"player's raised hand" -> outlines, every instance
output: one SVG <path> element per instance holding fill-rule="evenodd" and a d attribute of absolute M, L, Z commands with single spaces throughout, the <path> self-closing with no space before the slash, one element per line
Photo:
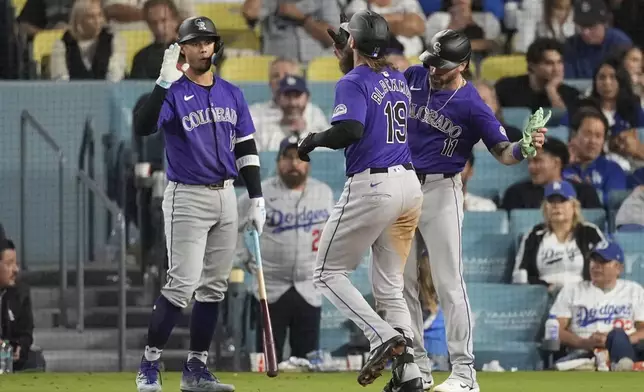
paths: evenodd
<path fill-rule="evenodd" d="M 316 147 L 312 139 L 313 137 L 313 133 L 309 133 L 307 136 L 298 143 L 298 156 L 301 160 L 306 162 L 310 162 L 310 158 L 308 154 L 313 151 Z"/>
<path fill-rule="evenodd" d="M 331 29 L 327 29 L 327 32 L 332 39 L 334 43 L 334 52 L 336 57 L 340 58 L 343 51 L 348 42 L 349 35 L 348 28 L 348 19 L 345 13 L 341 13 L 341 23 L 337 33 Z"/>
<path fill-rule="evenodd" d="M 189 66 L 188 64 L 184 64 L 181 71 L 177 67 L 181 49 L 178 43 L 174 43 L 165 50 L 159 77 L 157 81 L 157 84 L 164 88 L 169 88 L 171 84 L 175 82 L 183 76 L 183 72 L 187 70 Z"/>
<path fill-rule="evenodd" d="M 257 230 L 258 234 L 262 235 L 264 225 L 266 221 L 265 201 L 263 197 L 259 197 L 250 199 L 249 218 L 249 223 Z"/>
<path fill-rule="evenodd" d="M 534 147 L 538 150 L 540 150 L 545 142 L 545 135 L 547 131 L 547 128 L 540 128 L 534 131 L 533 131 L 531 135 L 533 148 Z"/>
<path fill-rule="evenodd" d="M 542 148 L 543 144 L 545 141 L 545 133 L 547 130 L 545 127 L 551 116 L 550 110 L 545 116 L 543 108 L 540 108 L 530 116 L 523 132 L 523 136 L 520 142 L 521 152 L 524 157 L 529 158 L 536 156 L 538 149 Z"/>

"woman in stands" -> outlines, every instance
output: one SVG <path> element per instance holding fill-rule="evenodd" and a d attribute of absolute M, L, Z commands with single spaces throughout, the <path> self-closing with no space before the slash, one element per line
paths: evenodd
<path fill-rule="evenodd" d="M 69 27 L 61 39 L 54 43 L 52 51 L 50 67 L 50 79 L 55 80 L 106 80 L 115 82 L 123 79 L 126 67 L 125 43 L 119 36 L 109 30 L 101 4 L 100 0 L 77 0 L 73 5 L 70 15 Z"/>
<path fill-rule="evenodd" d="M 643 54 L 641 49 L 635 46 L 634 46 L 624 51 L 619 60 L 630 76 L 634 93 L 640 100 L 641 106 L 644 106 L 644 69 Z"/>
<path fill-rule="evenodd" d="M 563 43 L 569 37 L 575 34 L 575 25 L 573 19 L 573 9 L 571 0 L 523 0 L 522 9 L 518 15 L 517 24 L 517 32 L 514 39 L 514 47 L 517 52 L 526 53 L 530 44 L 538 38 L 553 38 Z"/>
<path fill-rule="evenodd" d="M 572 184 L 566 181 L 558 181 L 547 185 L 545 191 L 545 199 L 542 205 L 544 221 L 534 226 L 532 230 L 523 236 L 516 257 L 513 279 L 514 283 L 542 284 L 547 286 L 550 293 L 554 294 L 566 283 L 590 280 L 589 265 L 586 257 L 591 248 L 605 239 L 601 231 L 596 225 L 584 221 L 581 211 L 581 207 Z"/>

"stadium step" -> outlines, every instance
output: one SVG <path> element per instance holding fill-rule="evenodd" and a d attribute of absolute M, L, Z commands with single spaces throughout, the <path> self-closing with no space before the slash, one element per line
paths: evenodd
<path fill-rule="evenodd" d="M 84 292 L 84 299 L 86 308 L 106 306 L 118 306 L 119 296 L 119 287 L 114 286 L 85 287 Z M 59 300 L 60 292 L 58 287 L 37 287 L 31 287 L 31 293 L 32 305 L 34 309 L 49 308 L 53 308 L 59 306 Z M 143 287 L 130 287 L 127 291 L 127 302 L 128 306 L 133 306 L 141 304 L 139 301 L 143 294 Z M 77 300 L 77 290 L 74 288 L 67 288 L 65 295 L 66 302 L 69 306 L 74 307 Z"/>
<path fill-rule="evenodd" d="M 85 286 L 105 286 L 114 285 L 118 280 L 118 273 L 116 264 L 97 264 L 87 263 L 84 271 L 85 281 Z M 53 264 L 52 267 L 41 267 L 22 272 L 21 277 L 26 283 L 32 287 L 59 287 L 60 277 L 59 269 L 57 264 Z M 143 280 L 140 268 L 136 267 L 128 267 L 127 274 L 129 286 L 139 286 L 143 284 Z M 76 278 L 75 263 L 70 263 L 70 269 L 67 274 L 68 287 L 76 287 Z"/>
<path fill-rule="evenodd" d="M 82 332 L 69 329 L 36 329 L 34 332 L 34 344 L 48 351 L 69 350 L 104 350 L 109 351 L 113 350 L 118 339 L 118 329 L 87 329 Z M 175 328 L 166 347 L 168 349 L 189 349 L 189 329 L 183 328 Z M 126 346 L 131 348 L 138 347 L 144 347 L 147 335 L 147 328 L 129 328 L 126 333 Z"/>
<path fill-rule="evenodd" d="M 34 321 L 36 328 L 42 328 L 46 329 L 62 327 L 67 327 L 74 328 L 77 323 L 78 313 L 75 309 L 69 308 L 67 312 L 68 319 L 66 325 L 62 325 L 61 315 L 59 309 L 55 308 L 34 309 Z M 97 307 L 93 308 L 86 308 L 85 313 L 85 328 L 116 328 L 118 323 L 118 307 Z M 144 328 L 148 326 L 149 317 L 151 310 L 151 306 L 137 307 L 128 307 L 127 324 L 127 328 Z M 189 326 L 190 311 L 186 309 L 183 314 L 179 319 L 176 327 L 185 327 Z"/>

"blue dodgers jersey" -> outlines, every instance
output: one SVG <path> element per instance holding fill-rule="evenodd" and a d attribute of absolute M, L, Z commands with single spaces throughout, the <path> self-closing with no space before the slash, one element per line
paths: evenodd
<path fill-rule="evenodd" d="M 562 174 L 563 178 L 572 181 L 578 181 L 580 180 L 593 186 L 601 198 L 603 204 L 607 203 L 609 199 L 609 195 L 611 191 L 619 190 L 623 190 L 627 188 L 627 176 L 621 167 L 615 162 L 608 159 L 604 156 L 600 156 L 585 167 L 578 164 L 569 165 L 564 169 Z"/>
<path fill-rule="evenodd" d="M 344 120 L 356 120 L 364 125 L 364 135 L 360 140 L 345 149 L 346 167 L 346 175 L 350 175 L 361 172 L 369 168 L 385 168 L 397 165 L 411 163 L 411 155 L 407 142 L 407 121 L 410 92 L 402 72 L 387 68 L 379 73 L 364 65 L 360 65 L 341 78 L 336 85 L 335 100 L 335 106 L 331 120 L 331 124 Z"/>
<path fill-rule="evenodd" d="M 413 163 L 417 172 L 424 174 L 442 174 L 461 173 L 472 152 L 473 146 L 482 139 L 489 150 L 500 142 L 508 142 L 506 131 L 489 108 L 483 101 L 474 87 L 469 82 L 454 94 L 455 91 L 429 90 L 428 70 L 422 66 L 413 66 L 404 71 L 411 94 L 411 101 L 407 126 Z"/>
<path fill-rule="evenodd" d="M 189 185 L 205 185 L 236 177 L 238 174 L 234 152 L 235 140 L 253 135 L 255 129 L 243 93 L 239 88 L 216 76 L 212 87 L 205 87 L 195 84 L 184 76 L 170 87 L 162 107 L 157 125 L 165 134 L 168 180 Z"/>

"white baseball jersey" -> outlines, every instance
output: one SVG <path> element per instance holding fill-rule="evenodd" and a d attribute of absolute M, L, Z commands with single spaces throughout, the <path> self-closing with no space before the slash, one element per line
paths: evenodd
<path fill-rule="evenodd" d="M 266 205 L 267 220 L 260 238 L 260 243 L 267 296 L 267 302 L 273 303 L 292 287 L 312 306 L 321 306 L 321 296 L 314 287 L 313 278 L 319 239 L 335 202 L 332 190 L 327 184 L 313 178 L 308 177 L 304 192 L 288 189 L 279 177 L 272 177 L 261 182 Z M 241 218 L 245 215 L 249 207 L 249 197 L 245 193 L 239 198 L 238 205 Z M 244 245 L 243 239 L 239 239 L 238 257 L 245 260 L 250 256 Z M 245 222 L 240 222 L 240 228 L 245 227 Z M 257 287 L 252 291 L 257 295 Z"/>
<path fill-rule="evenodd" d="M 635 322 L 644 322 L 644 288 L 636 282 L 618 279 L 616 285 L 612 290 L 605 292 L 588 281 L 568 284 L 562 288 L 550 312 L 559 318 L 571 318 L 570 331 L 582 338 L 589 338 L 594 332 L 607 333 L 614 328 L 623 328 L 628 335 L 635 332 Z"/>

